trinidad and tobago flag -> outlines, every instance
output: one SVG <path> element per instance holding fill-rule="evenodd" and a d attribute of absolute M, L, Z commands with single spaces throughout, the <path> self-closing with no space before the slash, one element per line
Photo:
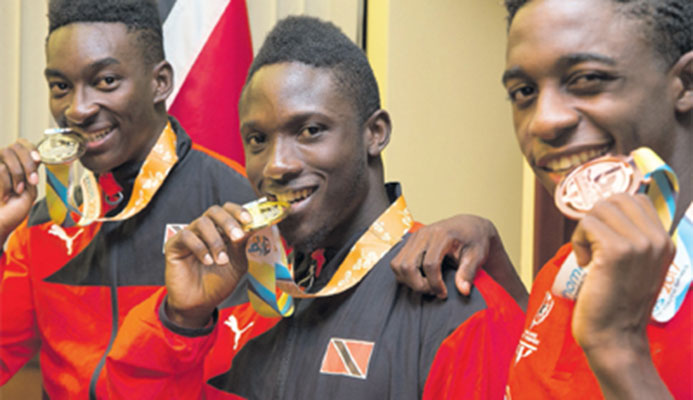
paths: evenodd
<path fill-rule="evenodd" d="M 157 0 L 163 27 L 164 43 L 167 60 L 173 65 L 175 81 L 174 91 L 169 100 L 169 113 L 177 118 L 194 142 L 244 165 L 244 154 L 239 132 L 237 105 L 252 57 L 252 47 L 245 0 Z"/>

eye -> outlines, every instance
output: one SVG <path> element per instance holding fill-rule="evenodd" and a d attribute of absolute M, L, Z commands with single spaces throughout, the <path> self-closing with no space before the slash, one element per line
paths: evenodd
<path fill-rule="evenodd" d="M 508 92 L 510 101 L 521 107 L 527 105 L 536 95 L 537 91 L 535 87 L 531 85 L 523 84 L 524 85 L 515 86 L 511 87 Z"/>
<path fill-rule="evenodd" d="M 49 81 L 49 90 L 51 94 L 52 97 L 58 98 L 64 95 L 68 92 L 69 88 L 68 84 L 62 81 Z"/>
<path fill-rule="evenodd" d="M 267 135 L 257 132 L 253 132 L 245 136 L 245 143 L 248 148 L 252 151 L 257 151 L 261 149 L 267 142 Z"/>
<path fill-rule="evenodd" d="M 325 129 L 324 127 L 317 125 L 310 125 L 312 126 L 307 126 L 302 129 L 299 134 L 300 137 L 304 139 L 311 139 L 316 137 L 320 135 Z"/>
<path fill-rule="evenodd" d="M 569 77 L 567 85 L 570 90 L 585 94 L 595 94 L 603 90 L 606 84 L 616 79 L 614 76 L 603 72 L 595 71 L 590 71 L 586 72 L 581 72 L 573 74 Z"/>
<path fill-rule="evenodd" d="M 94 84 L 98 89 L 103 90 L 113 90 L 118 87 L 119 81 L 120 83 L 120 78 L 116 76 L 111 75 L 102 76 L 97 78 Z"/>

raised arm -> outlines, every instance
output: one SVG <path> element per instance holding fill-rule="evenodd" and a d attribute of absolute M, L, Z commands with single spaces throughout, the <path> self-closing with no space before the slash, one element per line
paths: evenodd
<path fill-rule="evenodd" d="M 658 219 L 656 210 L 646 196 L 615 195 L 597 205 L 580 221 L 571 239 L 579 265 L 590 266 L 576 303 L 572 321 L 572 331 L 575 339 L 582 348 L 606 399 L 666 399 L 672 397 L 653 364 L 646 330 L 657 297 L 675 253 L 674 244 Z"/>
<path fill-rule="evenodd" d="M 167 242 L 165 251 L 166 257 L 166 291 L 160 291 L 136 307 L 128 314 L 114 343 L 106 364 L 106 376 L 110 398 L 201 398 L 209 395 L 210 388 L 205 384 L 204 371 L 205 358 L 211 350 L 217 335 L 214 317 L 217 306 L 231 294 L 246 271 L 245 244 L 248 234 L 241 229 L 241 221 L 246 222 L 250 217 L 239 205 L 227 203 L 223 206 L 214 206 Z"/>

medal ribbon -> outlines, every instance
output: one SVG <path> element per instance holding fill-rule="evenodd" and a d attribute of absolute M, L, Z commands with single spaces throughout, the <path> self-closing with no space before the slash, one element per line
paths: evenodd
<path fill-rule="evenodd" d="M 292 315 L 294 309 L 292 297 L 303 298 L 313 298 L 329 296 L 344 292 L 359 283 L 376 264 L 413 226 L 413 220 L 404 199 L 401 195 L 368 229 L 358 240 L 350 250 L 346 257 L 325 287 L 316 293 L 307 293 L 294 282 L 293 267 L 288 263 L 278 230 L 275 225 L 258 231 L 249 239 L 246 249 L 250 285 L 248 291 L 251 304 L 259 314 L 269 317 L 281 316 L 286 317 Z"/>
<path fill-rule="evenodd" d="M 80 186 L 82 194 L 82 204 L 80 210 L 72 195 L 72 189 L 75 183 L 70 171 L 74 165 L 70 164 L 46 165 L 47 173 L 47 191 L 46 198 L 50 216 L 55 223 L 65 227 L 77 225 L 85 226 L 97 221 L 112 221 L 128 219 L 143 210 L 159 188 L 178 159 L 175 149 L 176 143 L 176 136 L 169 121 L 145 160 L 136 178 L 128 204 L 118 215 L 111 217 L 104 217 L 105 212 L 102 206 L 102 191 L 92 171 L 86 170 L 80 181 Z"/>
<path fill-rule="evenodd" d="M 70 196 L 69 189 L 73 178 L 70 176 L 71 168 L 71 164 L 46 164 L 46 200 L 49 213 L 52 221 L 62 226 L 75 226 L 74 217 L 80 213 L 70 202 L 66 201 Z"/>
<path fill-rule="evenodd" d="M 667 231 L 671 228 L 676 208 L 676 198 L 679 188 L 678 180 L 674 171 L 657 156 L 651 149 L 643 147 L 631 152 L 631 164 L 644 174 L 644 181 L 637 192 L 647 195 L 657 211 L 660 220 Z M 693 236 L 679 237 L 677 228 L 672 234 L 672 238 L 677 248 L 677 254 L 669 270 L 665 284 L 662 288 L 651 317 L 660 322 L 665 322 L 671 319 L 679 308 L 690 286 L 693 275 L 693 268 L 684 244 L 693 240 Z M 552 292 L 557 295 L 570 299 L 575 300 L 581 285 L 587 272 L 587 267 L 580 267 L 577 263 L 574 253 L 571 253 L 562 265 L 555 279 Z M 686 222 L 684 217 L 680 227 Z"/>

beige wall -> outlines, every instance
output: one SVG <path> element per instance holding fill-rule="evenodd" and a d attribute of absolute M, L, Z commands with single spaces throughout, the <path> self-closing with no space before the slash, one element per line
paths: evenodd
<path fill-rule="evenodd" d="M 501 233 L 510 256 L 516 266 L 520 265 L 521 242 L 522 160 L 513 133 L 508 102 L 500 81 L 504 65 L 505 28 L 504 11 L 499 2 L 483 0 L 439 0 L 423 2 L 416 0 L 389 0 L 387 75 L 386 105 L 392 115 L 394 127 L 393 139 L 386 154 L 386 168 L 388 179 L 402 181 L 413 214 L 422 222 L 431 222 L 456 213 L 478 214 L 493 220 Z"/>
<path fill-rule="evenodd" d="M 289 15 L 308 15 L 331 21 L 341 29 L 350 38 L 357 43 L 361 43 L 361 24 L 363 12 L 363 0 L 246 0 L 248 10 L 251 34 L 255 54 L 256 54 L 266 35 L 274 26 L 275 22 Z"/>
<path fill-rule="evenodd" d="M 24 137 L 34 141 L 40 138 L 44 129 L 52 122 L 48 109 L 48 91 L 43 75 L 43 70 L 45 66 L 44 41 L 47 33 L 46 4 L 44 0 L 1 0 L 0 5 L 0 56 L 3 61 L 0 65 L 0 74 L 5 82 L 0 87 L 0 146 L 5 146 L 15 141 L 17 137 Z"/>

